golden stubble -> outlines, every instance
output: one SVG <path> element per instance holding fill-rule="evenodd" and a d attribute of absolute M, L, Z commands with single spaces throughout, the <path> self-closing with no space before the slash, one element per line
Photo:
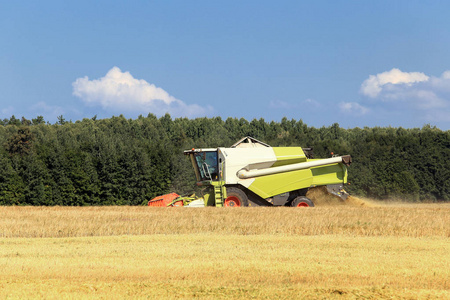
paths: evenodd
<path fill-rule="evenodd" d="M 439 238 L 310 236 L 256 235 L 175 234 L 165 235 L 29 239 L 1 239 L 0 262 L 2 269 L 0 277 L 0 297 L 27 297 L 40 294 L 45 298 L 61 296 L 70 297 L 94 296 L 119 298 L 126 297 L 239 298 L 288 298 L 300 296 L 325 297 L 344 294 L 348 296 L 362 295 L 383 297 L 391 295 L 404 296 L 420 293 L 430 296 L 449 295 L 450 283 L 449 245 L 447 239 Z"/>
<path fill-rule="evenodd" d="M 97 207 L 1 207 L 0 234 L 0 298 L 16 299 L 31 298 L 53 299 L 68 298 L 105 298 L 228 299 L 248 298 L 259 299 L 365 299 L 446 299 L 450 297 L 450 260 L 449 225 L 450 207 L 446 205 L 393 205 L 376 207 L 318 207 L 311 209 L 281 208 L 241 208 L 237 209 L 203 208 Z"/>
<path fill-rule="evenodd" d="M 450 237 L 450 205 L 427 205 L 364 207 L 340 206 L 305 208 L 270 207 L 254 208 L 191 208 L 177 207 L 169 208 L 147 207 L 0 207 L 0 237 L 23 237 L 27 238 L 60 237 L 107 236 L 124 235 L 177 234 L 207 233 L 248 235 L 271 234 L 294 235 L 327 235 L 334 234 L 350 236 L 390 236 L 413 237 Z"/>

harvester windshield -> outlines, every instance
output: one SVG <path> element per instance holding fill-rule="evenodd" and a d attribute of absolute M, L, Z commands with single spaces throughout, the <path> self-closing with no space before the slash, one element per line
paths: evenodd
<path fill-rule="evenodd" d="M 206 151 L 202 152 L 197 152 L 193 153 L 195 163 L 194 167 L 199 171 L 196 172 L 199 176 L 200 181 L 204 181 L 209 180 L 218 181 L 218 166 L 217 151 Z"/>

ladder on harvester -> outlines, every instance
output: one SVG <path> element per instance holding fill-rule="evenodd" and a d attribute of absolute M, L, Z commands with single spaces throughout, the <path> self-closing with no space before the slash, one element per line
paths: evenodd
<path fill-rule="evenodd" d="M 226 188 L 223 181 L 218 181 L 220 182 L 211 182 L 212 185 L 214 190 L 215 204 L 216 207 L 223 207 L 223 204 L 226 197 Z"/>

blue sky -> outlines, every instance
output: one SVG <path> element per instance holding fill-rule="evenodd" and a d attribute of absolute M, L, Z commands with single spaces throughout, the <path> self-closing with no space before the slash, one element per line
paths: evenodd
<path fill-rule="evenodd" d="M 61 115 L 73 121 L 91 117 L 106 118 L 122 114 L 128 118 L 154 113 L 159 117 L 168 111 L 173 117 L 230 117 L 279 121 L 284 117 L 303 120 L 308 125 L 318 127 L 339 123 L 343 128 L 383 126 L 421 127 L 428 123 L 445 130 L 450 128 L 450 2 L 438 1 L 152 1 L 1 1 L 0 9 L 0 118 L 19 117 L 33 118 L 40 115 L 52 123 Z"/>

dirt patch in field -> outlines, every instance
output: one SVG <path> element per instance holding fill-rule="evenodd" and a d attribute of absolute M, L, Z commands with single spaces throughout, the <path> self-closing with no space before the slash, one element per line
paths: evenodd
<path fill-rule="evenodd" d="M 306 195 L 309 198 L 313 201 L 315 205 L 320 206 L 338 206 L 343 205 L 356 206 L 375 207 L 379 205 L 369 200 L 356 197 L 352 196 L 348 196 L 346 200 L 344 200 L 338 196 L 335 195 L 328 192 L 327 188 L 324 186 L 319 187 L 311 188 Z"/>

